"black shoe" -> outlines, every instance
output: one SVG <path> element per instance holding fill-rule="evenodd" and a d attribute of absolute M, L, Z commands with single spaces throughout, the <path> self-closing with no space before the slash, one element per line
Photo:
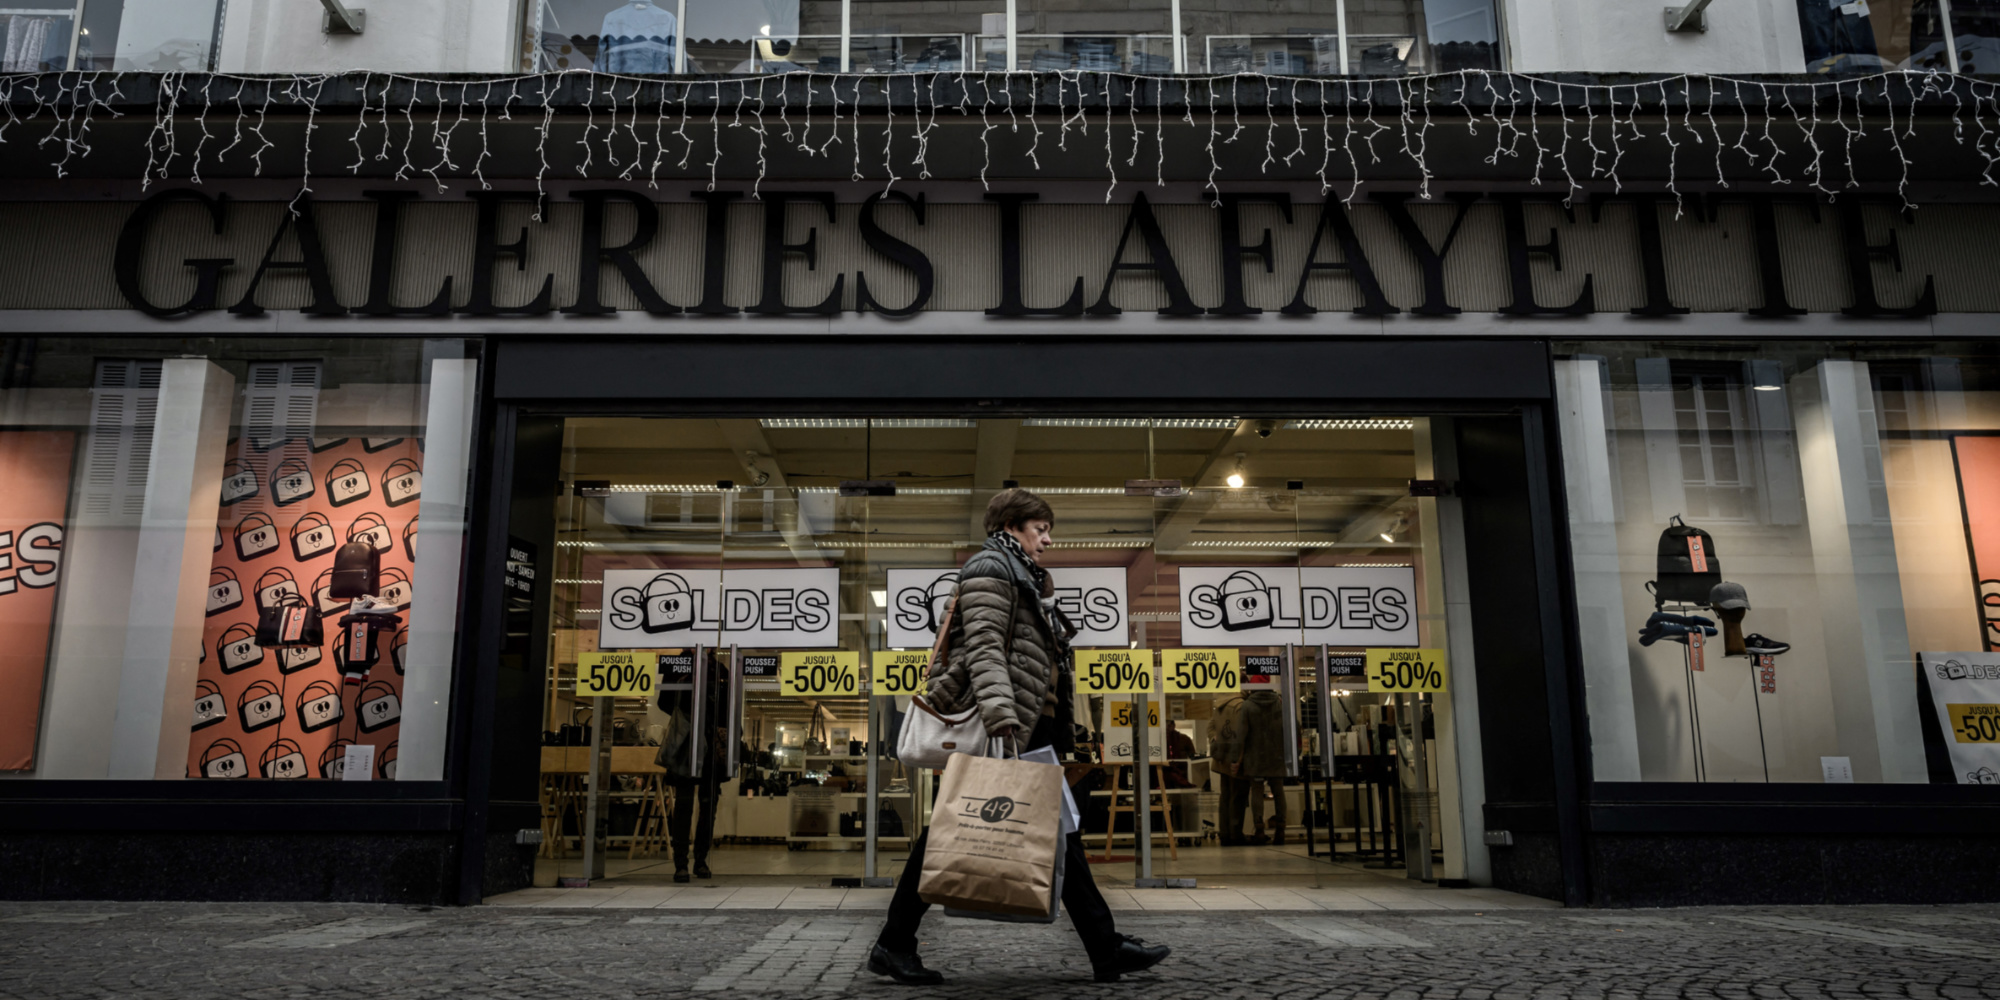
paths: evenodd
<path fill-rule="evenodd" d="M 1172 951 L 1166 946 L 1147 946 L 1140 938 L 1121 936 L 1121 942 L 1115 951 L 1102 961 L 1093 961 L 1094 979 L 1099 982 L 1117 982 L 1123 974 L 1142 971 L 1151 967 L 1166 959 Z"/>
<path fill-rule="evenodd" d="M 1773 655 L 1785 653 L 1791 648 L 1789 644 L 1754 633 L 1744 637 L 1745 650 L 1752 655 L 1763 654 L 1769 654 Z"/>
<path fill-rule="evenodd" d="M 687 868 L 683 865 L 677 865 L 673 877 L 673 882 L 684 884 L 690 882 L 690 874 Z"/>
<path fill-rule="evenodd" d="M 702 879 L 709 879 L 713 877 L 711 871 L 704 861 L 697 861 L 694 865 L 694 877 Z"/>
<path fill-rule="evenodd" d="M 936 985 L 944 982 L 944 977 L 936 971 L 925 967 L 916 952 L 902 953 L 893 952 L 878 944 L 872 949 L 867 968 L 872 973 L 888 976 L 903 985 Z"/>

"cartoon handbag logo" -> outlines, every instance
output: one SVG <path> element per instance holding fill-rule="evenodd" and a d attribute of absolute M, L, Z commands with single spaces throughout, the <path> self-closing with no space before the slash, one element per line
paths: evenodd
<path fill-rule="evenodd" d="M 262 512 L 254 512 L 238 523 L 235 529 L 235 547 L 241 561 L 250 561 L 270 554 L 280 547 L 280 532 L 270 517 Z"/>
<path fill-rule="evenodd" d="M 225 460 L 221 488 L 221 504 L 225 506 L 232 505 L 257 495 L 259 487 L 255 469 L 234 458 Z"/>
<path fill-rule="evenodd" d="M 270 488 L 274 502 L 279 506 L 286 506 L 311 497 L 314 493 L 315 486 L 310 467 L 304 460 L 297 458 L 287 458 L 272 471 Z"/>
<path fill-rule="evenodd" d="M 290 571 L 282 567 L 274 567 L 261 575 L 256 582 L 255 591 L 258 610 L 264 612 L 283 605 L 288 599 L 301 597 L 298 585 Z"/>
<path fill-rule="evenodd" d="M 393 552 L 394 532 L 382 516 L 372 511 L 362 515 L 352 523 L 347 535 L 349 541 L 366 539 L 373 548 L 382 553 Z"/>
<path fill-rule="evenodd" d="M 403 676 L 406 672 L 406 652 L 408 640 L 408 628 L 400 628 L 395 633 L 391 643 L 391 659 L 396 674 Z"/>
<path fill-rule="evenodd" d="M 329 520 L 317 511 L 308 513 L 292 526 L 290 535 L 296 562 L 306 562 L 323 556 L 333 551 L 338 543 L 339 539 Z"/>
<path fill-rule="evenodd" d="M 216 646 L 218 662 L 224 674 L 232 674 L 263 663 L 264 651 L 256 642 L 254 629 L 247 624 L 237 623 L 228 627 L 218 639 Z"/>
<path fill-rule="evenodd" d="M 349 606 L 348 600 L 333 597 L 331 593 L 333 576 L 333 569 L 328 569 L 319 574 L 313 586 L 313 599 L 323 616 L 337 613 Z"/>
<path fill-rule="evenodd" d="M 384 681 L 370 681 L 359 693 L 357 710 L 359 718 L 358 727 L 361 732 L 372 733 L 399 722 L 401 709 L 400 702 L 393 688 Z"/>
<path fill-rule="evenodd" d="M 204 679 L 198 681 L 193 709 L 191 731 L 198 731 L 221 722 L 227 718 L 227 709 L 224 697 L 218 686 L 211 681 Z"/>
<path fill-rule="evenodd" d="M 307 777 L 309 773 L 304 755 L 297 743 L 289 739 L 280 739 L 275 741 L 260 754 L 259 768 L 262 776 L 268 779 L 294 779 Z"/>
<path fill-rule="evenodd" d="M 402 437 L 385 438 L 379 437 L 370 437 L 362 439 L 364 451 L 371 453 L 379 452 L 395 446 L 403 441 Z"/>
<path fill-rule="evenodd" d="M 316 665 L 323 661 L 324 655 L 322 647 L 317 645 L 310 646 L 285 646 L 277 649 L 276 654 L 280 672 L 284 674 L 292 674 Z"/>
<path fill-rule="evenodd" d="M 329 780 L 343 780 L 345 772 L 345 756 L 346 748 L 353 745 L 353 741 L 342 738 L 334 741 L 319 757 L 319 767 L 322 777 Z"/>
<path fill-rule="evenodd" d="M 1219 595 L 1222 607 L 1224 628 L 1230 632 L 1269 626 L 1274 620 L 1269 591 L 1261 577 L 1247 570 L 1238 570 L 1224 580 Z"/>
<path fill-rule="evenodd" d="M 204 750 L 199 761 L 200 772 L 203 777 L 220 779 L 246 777 L 248 773 L 247 762 L 240 745 L 230 739 L 224 738 L 216 741 Z"/>
<path fill-rule="evenodd" d="M 943 621 L 958 587 L 959 575 L 956 570 L 942 575 L 930 585 L 926 593 L 928 617 L 927 630 L 935 634 Z"/>
<path fill-rule="evenodd" d="M 211 570 L 206 599 L 206 616 L 212 616 L 229 611 L 242 605 L 244 601 L 243 591 L 239 581 L 232 570 L 226 567 L 218 567 Z"/>
<path fill-rule="evenodd" d="M 320 437 L 316 436 L 310 439 L 310 450 L 317 454 L 339 446 L 347 442 L 350 438 L 344 437 Z"/>
<path fill-rule="evenodd" d="M 284 718 L 286 709 L 281 691 L 276 685 L 267 680 L 258 680 L 249 685 L 239 697 L 237 704 L 243 732 L 248 733 L 276 724 Z"/>
<path fill-rule="evenodd" d="M 382 473 L 382 489 L 389 507 L 399 506 L 421 498 L 422 474 L 416 463 L 408 458 L 400 458 L 391 463 Z"/>
<path fill-rule="evenodd" d="M 407 575 L 400 568 L 390 567 L 382 570 L 379 575 L 377 598 L 379 603 L 391 605 L 398 611 L 407 609 L 411 602 L 412 587 Z"/>
<path fill-rule="evenodd" d="M 377 767 L 377 774 L 382 780 L 396 780 L 397 766 L 398 741 L 393 740 L 383 750 L 378 760 Z"/>
<path fill-rule="evenodd" d="M 414 548 L 414 541 L 417 535 L 419 518 L 413 517 L 403 530 L 402 535 L 404 548 L 407 558 L 414 564 L 416 560 Z"/>
<path fill-rule="evenodd" d="M 315 680 L 302 691 L 295 704 L 300 730 L 305 733 L 312 733 L 338 724 L 345 716 L 344 705 L 339 692 L 332 684 L 324 680 Z"/>
<path fill-rule="evenodd" d="M 613 594 L 610 603 L 613 626 L 627 630 L 635 625 L 650 634 L 693 628 L 695 599 L 682 576 L 666 571 L 655 576 L 643 589 L 625 587 Z"/>
<path fill-rule="evenodd" d="M 348 458 L 339 461 L 328 471 L 325 482 L 330 503 L 337 508 L 367 497 L 371 491 L 371 483 L 364 468 L 356 459 Z"/>

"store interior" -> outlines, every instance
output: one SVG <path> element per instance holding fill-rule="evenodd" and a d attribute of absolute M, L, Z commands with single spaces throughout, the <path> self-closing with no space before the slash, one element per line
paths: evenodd
<path fill-rule="evenodd" d="M 988 498 L 1009 485 L 1036 491 L 1055 510 L 1054 547 L 1044 560 L 1080 625 L 1079 658 L 1104 650 L 1171 651 L 1237 637 L 1231 689 L 1188 693 L 1078 693 L 1072 705 L 1077 752 L 1063 762 L 1096 878 L 1109 885 L 1156 877 L 1212 885 L 1349 885 L 1383 879 L 1450 879 L 1464 847 L 1449 836 L 1457 781 L 1445 695 L 1371 693 L 1359 669 L 1363 646 L 1328 642 L 1290 602 L 1310 601 L 1316 573 L 1384 573 L 1409 592 L 1391 646 L 1445 647 L 1435 500 L 1410 494 L 1431 468 L 1425 418 L 806 418 L 674 419 L 589 417 L 564 420 L 549 611 L 531 641 L 546 644 L 538 885 L 668 883 L 676 869 L 669 820 L 678 796 L 699 800 L 698 787 L 669 773 L 662 751 L 699 697 L 734 740 L 734 754 L 714 747 L 704 770 L 718 782 L 709 882 L 731 885 L 876 885 L 899 872 L 910 841 L 928 820 L 937 773 L 900 764 L 892 741 L 911 698 L 868 685 L 866 665 L 899 650 L 923 650 L 952 590 L 948 573 L 978 550 Z M 774 668 L 783 651 L 712 624 L 629 636 L 605 617 L 640 610 L 654 588 L 720 576 L 723 592 L 772 594 L 770 570 L 817 570 L 833 593 L 821 639 L 784 639 L 785 648 L 858 651 L 861 688 L 807 697 L 782 689 Z M 598 698 L 578 690 L 579 662 L 612 649 L 708 668 L 710 689 Z M 1261 579 L 1274 603 L 1270 625 L 1241 632 L 1183 621 L 1185 595 L 1244 587 Z M 603 714 L 610 752 L 599 757 L 598 842 L 588 845 L 592 750 Z M 791 594 L 781 626 L 806 621 L 808 601 Z M 1178 481 L 1163 488 L 1127 489 L 1136 480 Z M 1143 775 L 1133 761 L 1140 746 L 1152 762 Z"/>

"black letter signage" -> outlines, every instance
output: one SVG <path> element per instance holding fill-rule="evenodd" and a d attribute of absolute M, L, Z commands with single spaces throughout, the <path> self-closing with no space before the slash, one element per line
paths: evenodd
<path fill-rule="evenodd" d="M 373 241 L 368 301 L 354 312 L 374 316 L 419 315 L 443 316 L 450 312 L 452 277 L 447 275 L 439 292 L 428 306 L 408 309 L 396 307 L 391 301 L 395 275 L 395 258 L 400 226 L 400 211 L 403 203 L 420 198 L 417 192 L 396 190 L 362 191 L 362 194 L 377 204 Z"/>
<path fill-rule="evenodd" d="M 995 203 L 1000 209 L 1001 233 L 1000 263 L 1001 269 L 1001 300 L 999 305 L 984 311 L 988 315 L 1011 317 L 1048 315 L 1057 316 L 1075 316 L 1084 314 L 1083 278 L 1077 278 L 1071 294 L 1062 306 L 1051 308 L 1034 308 L 1025 306 L 1023 299 L 1021 204 L 1038 200 L 1040 195 L 1031 193 L 989 193 L 983 195 L 984 200 Z"/>
<path fill-rule="evenodd" d="M 1369 197 L 1383 205 L 1407 247 L 1417 258 L 1423 274 L 1425 293 L 1424 303 L 1410 310 L 1415 314 L 1437 316 L 1459 314 L 1462 310 L 1447 301 L 1443 272 L 1443 260 L 1448 254 L 1473 203 L 1477 201 L 1478 194 L 1452 194 L 1458 206 L 1452 225 L 1442 245 L 1434 249 L 1409 212 L 1406 203 L 1411 196 L 1407 193 L 1378 193 Z"/>
<path fill-rule="evenodd" d="M 1844 314 L 1856 317 L 1888 316 L 1918 318 L 1933 315 L 1938 312 L 1933 277 L 1926 275 L 1924 289 L 1914 304 L 1906 308 L 1882 307 L 1877 297 L 1872 266 L 1874 259 L 1889 260 L 1899 273 L 1902 269 L 1902 259 L 1895 229 L 1889 230 L 1887 243 L 1880 245 L 1869 244 L 1860 197 L 1849 196 L 1837 205 L 1841 217 L 1842 239 L 1854 304 L 1841 310 Z"/>
<path fill-rule="evenodd" d="M 311 196 L 302 192 L 291 207 L 283 213 L 260 265 L 252 277 L 242 299 L 228 311 L 243 316 L 260 316 L 266 311 L 256 300 L 263 279 L 271 270 L 300 270 L 305 272 L 312 294 L 312 302 L 299 311 L 306 314 L 325 316 L 345 315 L 348 310 L 337 301 L 323 247 L 320 241 Z M 298 261 L 279 261 L 274 259 L 289 229 L 295 229 L 301 257 Z"/>
<path fill-rule="evenodd" d="M 584 202 L 577 280 L 578 290 L 576 302 L 560 311 L 575 315 L 604 315 L 616 312 L 613 306 L 601 302 L 600 285 L 602 265 L 609 262 L 621 274 L 646 312 L 656 316 L 677 314 L 682 310 L 668 302 L 659 294 L 634 256 L 634 252 L 646 248 L 657 234 L 659 223 L 657 205 L 637 192 L 613 189 L 578 191 L 571 196 Z M 603 247 L 605 207 L 608 200 L 622 200 L 634 206 L 636 219 L 635 232 L 631 239 L 616 247 Z"/>
<path fill-rule="evenodd" d="M 934 293 L 934 273 L 932 263 L 919 249 L 883 230 L 876 220 L 876 210 L 885 197 L 911 206 L 919 227 L 925 224 L 925 197 L 920 193 L 914 197 L 902 192 L 879 192 L 870 195 L 862 204 L 858 226 L 864 243 L 871 249 L 911 272 L 916 279 L 917 289 L 911 301 L 903 308 L 889 308 L 877 301 L 870 292 L 863 272 L 857 269 L 856 312 L 876 311 L 887 316 L 908 316 L 921 311 Z"/>
<path fill-rule="evenodd" d="M 196 269 L 196 287 L 190 298 L 176 306 L 159 306 L 146 299 L 141 276 L 147 240 L 159 211 L 169 202 L 179 200 L 195 201 L 207 209 L 216 235 L 221 235 L 225 221 L 227 194 L 212 199 L 202 192 L 182 189 L 165 191 L 141 202 L 121 229 L 114 253 L 114 277 L 121 294 L 133 307 L 150 316 L 168 318 L 214 309 L 220 272 L 234 262 L 233 258 L 189 258 L 182 263 Z"/>
<path fill-rule="evenodd" d="M 766 315 L 836 315 L 840 312 L 844 286 L 844 274 L 839 274 L 826 298 L 814 306 L 795 307 L 785 304 L 783 292 L 783 266 L 785 254 L 795 253 L 804 257 L 808 270 L 817 270 L 816 227 L 810 227 L 804 241 L 794 244 L 784 242 L 788 206 L 795 202 L 812 202 L 822 205 L 830 224 L 836 220 L 834 195 L 829 192 L 770 192 L 764 194 L 764 229 L 762 297 L 749 311 Z"/>
<path fill-rule="evenodd" d="M 1288 226 L 1293 220 L 1289 193 L 1260 193 L 1234 194 L 1210 192 L 1220 203 L 1219 233 L 1222 275 L 1222 303 L 1207 310 L 1210 314 L 1229 315 L 1252 315 L 1261 313 L 1262 309 L 1250 306 L 1244 301 L 1242 256 L 1253 255 L 1261 258 L 1266 274 L 1274 271 L 1273 241 L 1270 229 L 1264 229 L 1261 242 L 1247 246 L 1243 245 L 1240 229 L 1240 208 L 1243 202 L 1264 202 L 1278 205 Z"/>
<path fill-rule="evenodd" d="M 528 230 L 524 225 L 517 240 L 508 244 L 498 244 L 498 209 L 504 201 L 539 201 L 534 192 L 496 192 L 468 192 L 478 205 L 473 278 L 468 302 L 457 311 L 472 315 L 491 316 L 511 314 L 526 315 L 542 315 L 551 312 L 554 274 L 547 275 L 537 296 L 527 304 L 517 307 L 501 307 L 493 301 L 495 271 L 499 254 L 503 252 L 516 256 L 518 271 L 525 271 L 528 252 Z M 545 204 L 542 213 L 546 218 Z"/>
<path fill-rule="evenodd" d="M 1193 302 L 1156 218 L 1143 192 L 1137 192 L 1126 224 L 1114 251 L 1099 300 L 1087 310 L 1092 315 L 1106 316 L 1119 314 L 1123 311 L 1111 303 L 1110 296 L 1113 284 L 1121 271 L 1154 272 L 1160 277 L 1168 297 L 1168 304 L 1157 311 L 1163 315 L 1184 316 L 1199 315 L 1204 311 Z M 1139 229 L 1149 251 L 1150 263 L 1122 263 L 1124 252 L 1135 225 Z"/>
<path fill-rule="evenodd" d="M 1301 316 L 1316 314 L 1319 310 L 1307 302 L 1306 295 L 1309 282 L 1316 271 L 1347 271 L 1362 293 L 1363 303 L 1352 310 L 1357 315 L 1380 316 L 1399 313 L 1400 309 L 1388 303 L 1344 207 L 1339 203 L 1328 199 L 1322 207 L 1322 213 L 1308 250 L 1293 300 L 1279 311 L 1286 315 Z M 1329 229 L 1333 230 L 1344 259 L 1337 262 L 1321 262 L 1317 260 L 1321 243 Z"/>
<path fill-rule="evenodd" d="M 1594 313 L 1593 276 L 1587 273 L 1580 296 L 1568 306 L 1542 306 L 1535 300 L 1530 259 L 1530 254 L 1544 254 L 1550 257 L 1557 271 L 1563 270 L 1558 232 L 1552 227 L 1546 243 L 1534 244 L 1528 243 L 1523 196 L 1512 194 L 1495 195 L 1502 209 L 1508 265 L 1513 301 L 1498 311 L 1504 315 L 1527 316 L 1550 314 L 1576 316 Z"/>

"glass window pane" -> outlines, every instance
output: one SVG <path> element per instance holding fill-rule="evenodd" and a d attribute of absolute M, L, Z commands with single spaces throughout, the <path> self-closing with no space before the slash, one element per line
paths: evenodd
<path fill-rule="evenodd" d="M 125 72 L 197 72 L 211 69 L 219 29 L 220 3 L 216 0 L 89 0 L 84 7 L 82 28 L 77 47 L 77 69 Z"/>
<path fill-rule="evenodd" d="M 73 30 L 74 4 L 55 0 L 27 0 L 7 5 L 8 13 L 0 15 L 0 64 L 0 73 L 34 73 L 67 69 Z"/>
<path fill-rule="evenodd" d="M 983 25 L 991 21 L 991 35 L 1004 35 L 1004 15 L 983 14 L 987 7 L 913 0 L 853 0 L 852 11 L 851 70 L 862 73 L 1004 69 L 1004 38 L 984 40 L 994 59 L 990 67 L 979 63 L 974 40 L 988 33 Z"/>
<path fill-rule="evenodd" d="M 1949 58 L 1945 50 L 1944 28 L 1938 0 L 1797 0 L 1806 67 L 1809 74 L 1850 75 L 1905 69 L 1949 70 Z M 1958 4 L 1954 4 L 1954 20 L 1958 19 Z"/>
<path fill-rule="evenodd" d="M 1146 73 L 1171 73 L 1174 62 L 1170 5 L 1164 0 L 1142 0 L 1116 9 L 1028 0 L 1020 5 L 1015 70 L 1042 72 L 1077 70 Z M 979 44 L 984 59 L 1004 44 L 1004 14 L 986 20 Z"/>
<path fill-rule="evenodd" d="M 1962 73 L 1985 75 L 2000 72 L 2000 0 L 1956 0 L 1951 4 L 1950 25 Z M 1943 57 L 1943 40 L 1941 36 L 1919 48 L 1911 63 L 1919 69 L 1949 69 Z"/>
<path fill-rule="evenodd" d="M 1214 0 L 1182 5 L 1183 27 L 1200 42 L 1200 52 L 1192 53 L 1190 69 L 1221 73 L 1246 72 L 1280 74 L 1392 76 L 1471 69 L 1499 69 L 1497 22 L 1491 0 L 1306 0 L 1250 10 Z"/>

